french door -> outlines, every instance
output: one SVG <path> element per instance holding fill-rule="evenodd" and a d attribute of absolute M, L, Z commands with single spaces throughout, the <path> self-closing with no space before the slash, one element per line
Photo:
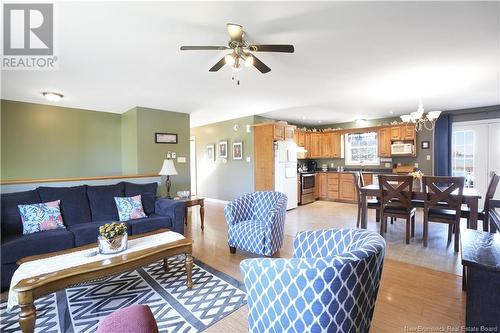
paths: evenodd
<path fill-rule="evenodd" d="M 483 197 L 480 201 L 480 207 L 484 202 L 484 197 L 492 172 L 500 174 L 500 119 L 453 123 L 452 130 L 452 176 L 462 176 L 466 178 L 466 187 L 473 187 L 477 189 Z M 495 197 L 499 197 L 498 193 Z"/>

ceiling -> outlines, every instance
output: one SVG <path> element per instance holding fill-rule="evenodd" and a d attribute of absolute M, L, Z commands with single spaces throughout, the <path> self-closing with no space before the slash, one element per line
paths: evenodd
<path fill-rule="evenodd" d="M 46 90 L 62 92 L 66 97 L 56 105 L 120 113 L 139 106 L 190 113 L 192 126 L 254 114 L 302 123 L 333 123 L 390 116 L 414 111 L 421 97 L 427 110 L 446 110 L 500 104 L 500 2 L 242 2 L 205 2 L 199 3 L 157 2 L 58 2 L 56 9 L 56 37 L 58 41 L 59 69 L 54 71 L 3 71 L 1 98 L 49 104 L 39 93 Z M 243 24 L 250 41 L 258 43 L 289 43 L 295 46 L 295 54 L 261 53 L 259 58 L 273 69 L 269 74 L 260 74 L 255 68 L 246 68 L 239 73 L 240 87 L 231 80 L 231 69 L 225 68 L 215 74 L 207 70 L 225 54 L 220 51 L 179 51 L 180 45 L 225 45 L 228 39 L 225 26 L 227 22 Z"/>

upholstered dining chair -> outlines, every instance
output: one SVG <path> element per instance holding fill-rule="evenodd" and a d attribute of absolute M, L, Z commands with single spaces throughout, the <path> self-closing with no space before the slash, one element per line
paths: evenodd
<path fill-rule="evenodd" d="M 455 252 L 459 251 L 460 224 L 462 200 L 464 184 L 464 177 L 439 177 L 423 176 L 423 189 L 426 196 L 424 204 L 423 246 L 427 248 L 428 242 L 428 226 L 429 222 L 438 222 L 448 224 L 448 242 L 450 242 L 452 233 L 454 233 L 454 248 Z"/>
<path fill-rule="evenodd" d="M 231 253 L 235 253 L 236 248 L 257 254 L 271 256 L 282 247 L 284 236 L 284 227 L 287 203 L 287 196 L 280 192 L 254 192 L 243 195 L 227 204 L 224 210 L 228 228 L 228 243 Z"/>
<path fill-rule="evenodd" d="M 380 282 L 385 252 L 385 241 L 381 236 L 374 232 L 363 229 L 329 229 L 323 230 L 306 231 L 298 233 L 294 242 L 294 253 L 292 259 L 267 258 L 246 259 L 239 263 L 246 289 L 249 312 L 248 317 L 249 333 L 272 332 L 369 332 Z"/>
<path fill-rule="evenodd" d="M 408 245 L 410 241 L 410 235 L 414 238 L 415 230 L 415 224 L 416 208 L 413 207 L 412 202 L 412 196 L 413 176 L 385 175 L 378 175 L 380 190 L 380 210 L 381 217 L 380 234 L 383 235 L 387 230 L 387 218 L 391 217 L 391 223 L 394 219 L 401 218 L 406 220 L 406 232 L 405 241 Z"/>

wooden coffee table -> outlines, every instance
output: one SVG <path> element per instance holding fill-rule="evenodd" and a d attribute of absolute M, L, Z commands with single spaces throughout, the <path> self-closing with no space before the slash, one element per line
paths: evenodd
<path fill-rule="evenodd" d="M 18 302 L 21 309 L 19 321 L 23 333 L 30 333 L 34 332 L 36 317 L 36 310 L 34 304 L 35 299 L 67 287 L 107 276 L 113 275 L 132 270 L 163 259 L 163 268 L 168 271 L 167 258 L 181 253 L 187 255 L 185 260 L 187 279 L 187 287 L 191 289 L 193 285 L 192 280 L 192 268 L 193 264 L 192 253 L 192 240 L 186 238 L 144 249 L 119 255 L 106 259 L 75 267 L 65 269 L 27 279 L 22 280 L 13 288 L 18 295 Z M 19 266 L 22 263 L 93 248 L 97 248 L 97 244 L 88 245 L 42 255 L 26 257 L 18 261 Z M 161 229 L 156 231 L 129 237 L 130 240 L 152 235 L 168 231 L 168 229 Z"/>

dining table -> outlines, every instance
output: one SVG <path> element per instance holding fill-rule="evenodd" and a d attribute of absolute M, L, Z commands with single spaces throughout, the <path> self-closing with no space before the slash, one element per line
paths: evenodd
<path fill-rule="evenodd" d="M 470 222 L 469 229 L 477 229 L 478 211 L 478 203 L 481 196 L 476 188 L 463 188 L 462 203 L 467 205 L 470 210 Z M 368 202 L 367 197 L 380 197 L 380 188 L 379 184 L 371 184 L 360 188 L 361 196 L 361 219 L 360 228 L 367 229 Z M 423 203 L 427 195 L 422 191 L 414 190 L 412 193 L 412 206 L 418 208 L 423 208 Z M 458 194 L 458 190 L 454 192 Z"/>

